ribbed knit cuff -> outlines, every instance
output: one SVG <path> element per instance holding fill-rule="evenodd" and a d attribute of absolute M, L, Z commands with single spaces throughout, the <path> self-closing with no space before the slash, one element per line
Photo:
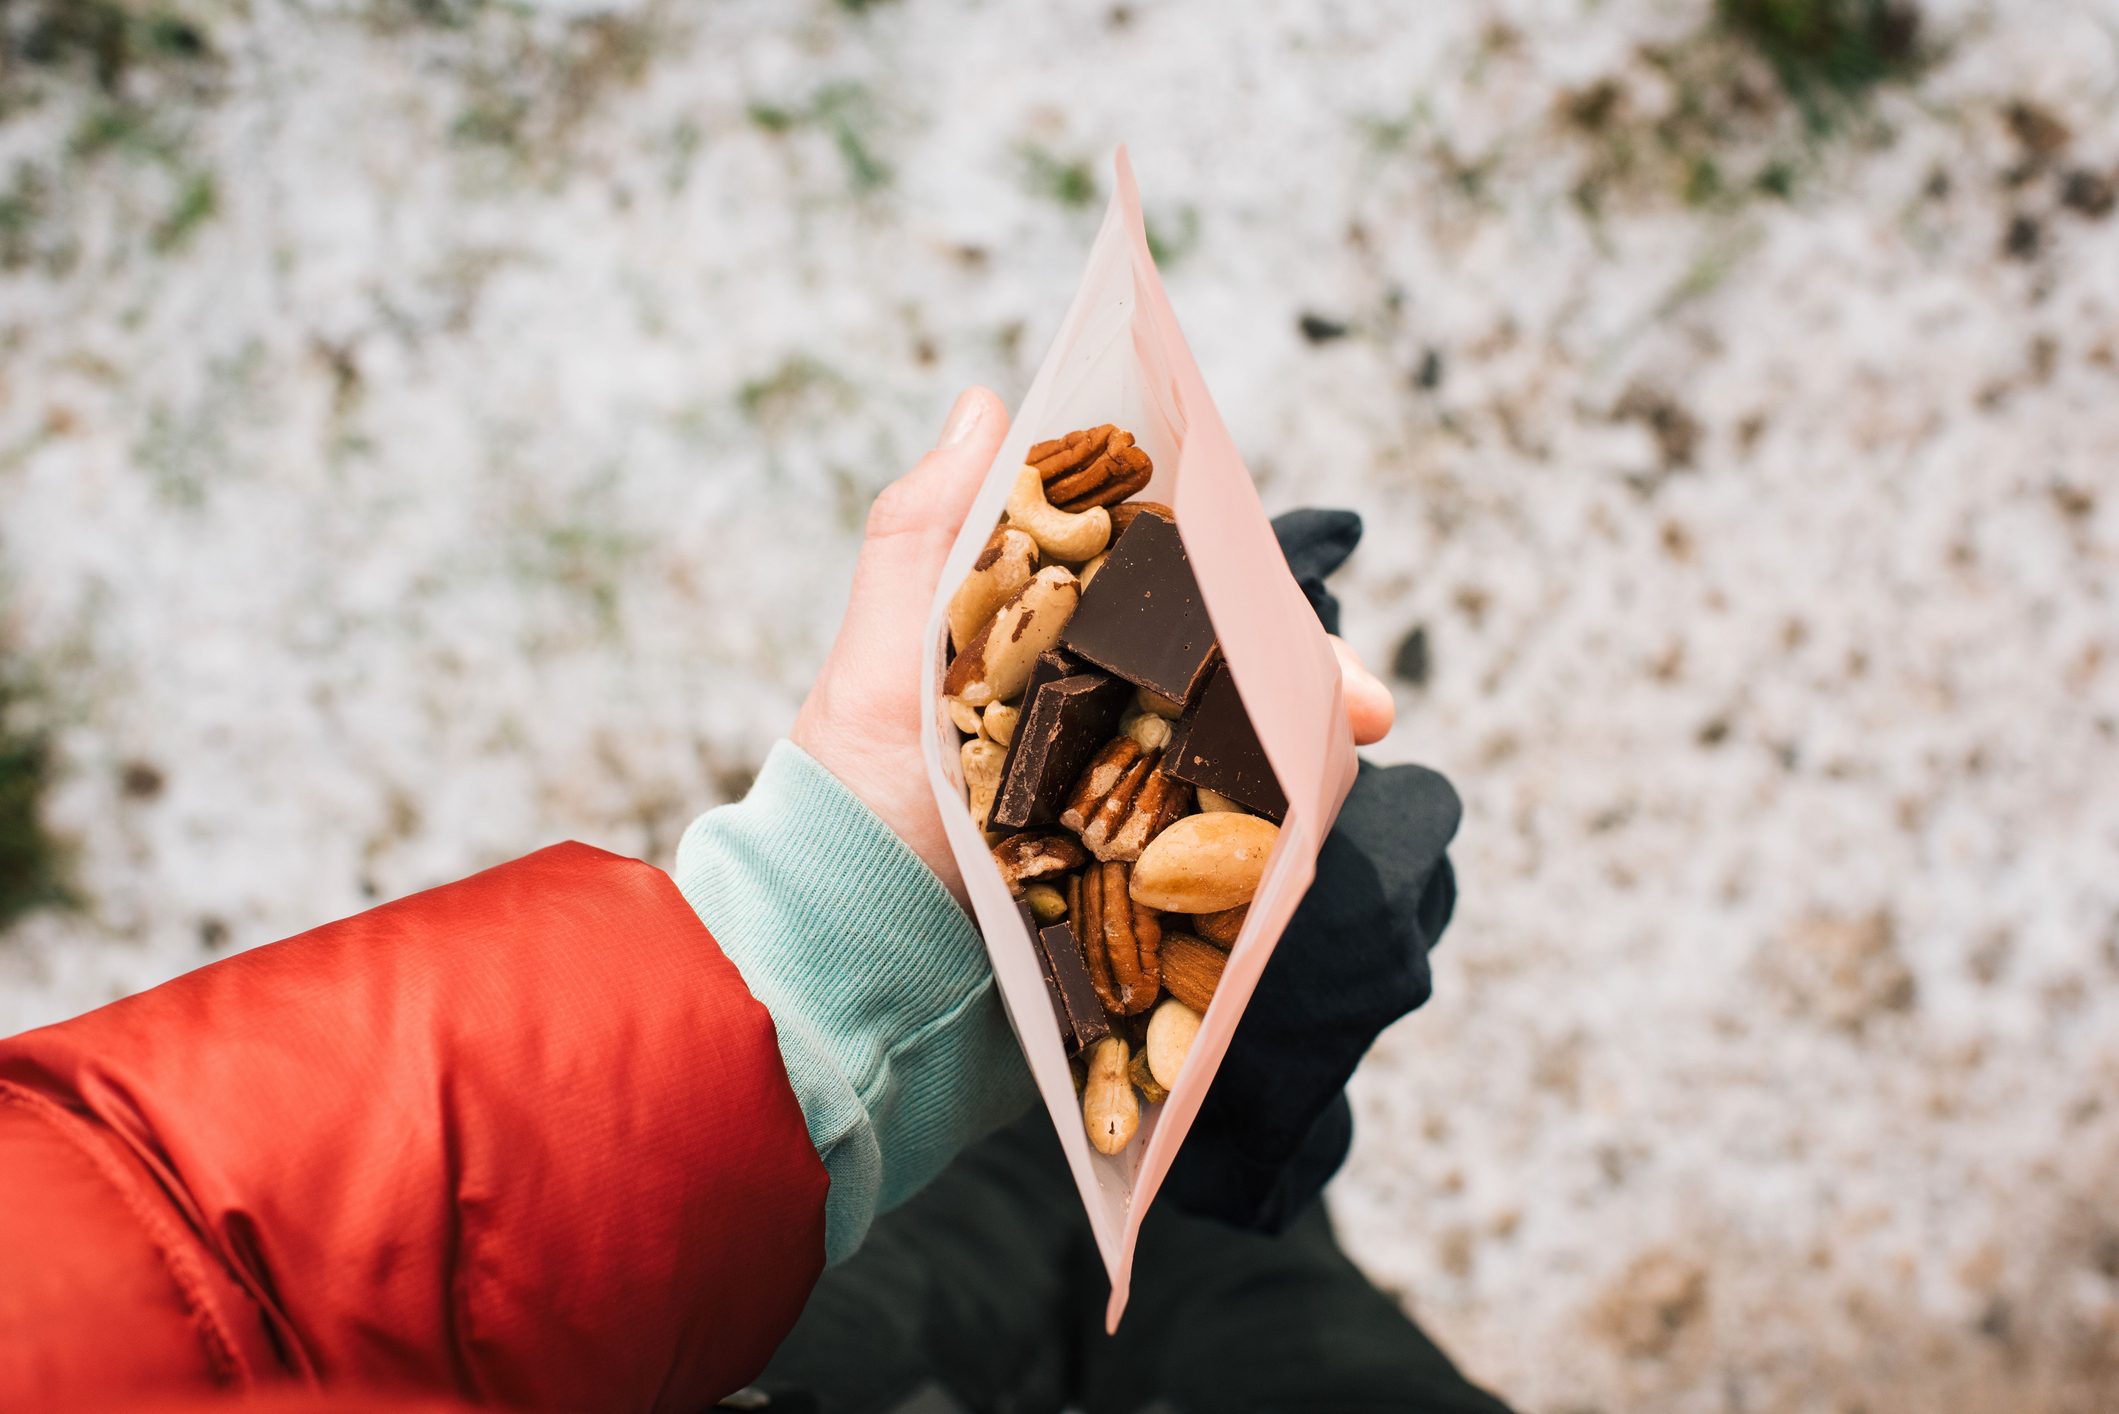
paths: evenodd
<path fill-rule="evenodd" d="M 774 747 L 746 799 L 698 816 L 680 843 L 675 878 L 684 895 L 775 1022 L 780 1050 L 812 1140 L 830 1175 L 826 1233 L 827 1260 L 835 1262 L 855 1251 L 876 1214 L 902 1201 L 934 1177 L 957 1151 L 1029 1104 L 1031 1083 L 1003 1011 L 979 933 L 933 872 L 874 814 L 809 755 L 785 740 Z"/>

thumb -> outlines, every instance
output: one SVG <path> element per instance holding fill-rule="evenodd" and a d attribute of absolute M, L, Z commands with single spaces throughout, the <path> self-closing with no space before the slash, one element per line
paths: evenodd
<path fill-rule="evenodd" d="M 981 386 L 964 390 L 952 408 L 937 445 L 906 474 L 883 489 L 869 513 L 849 607 L 849 618 L 918 620 L 923 614 L 951 545 L 1007 431 L 1009 416 L 997 395 Z"/>

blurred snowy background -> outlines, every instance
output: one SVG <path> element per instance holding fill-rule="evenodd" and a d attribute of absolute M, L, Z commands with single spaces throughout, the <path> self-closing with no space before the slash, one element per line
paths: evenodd
<path fill-rule="evenodd" d="M 570 836 L 664 862 L 691 814 L 741 791 L 829 641 L 866 500 L 921 450 L 962 383 L 1020 396 L 1073 289 L 1121 138 L 1131 143 L 1176 308 L 1270 506 L 1354 505 L 1370 528 L 1345 584 L 1351 638 L 1401 689 L 1401 726 L 1379 754 L 1442 767 L 1466 796 L 1461 905 L 1429 1008 L 1388 1036 L 1358 1083 L 1358 1153 L 1332 1196 L 1351 1251 L 1479 1377 L 1531 1410 L 2111 1410 L 2119 1401 L 2119 14 L 2115 0 L 1481 0 L 1459 4 L 783 0 L 508 7 L 435 0 L 11 0 L 0 18 L 0 1033 L 71 1013 L 206 961 Z"/>

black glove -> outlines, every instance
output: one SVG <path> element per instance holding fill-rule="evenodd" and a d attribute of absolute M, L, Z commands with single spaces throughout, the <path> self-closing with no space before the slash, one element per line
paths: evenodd
<path fill-rule="evenodd" d="M 1181 1209 L 1247 1229 L 1278 1232 L 1306 1208 L 1344 1160 L 1353 1133 L 1344 1086 L 1378 1033 L 1426 1001 L 1432 989 L 1427 956 L 1450 919 L 1455 900 L 1455 879 L 1445 852 L 1462 816 L 1458 796 L 1443 776 L 1419 766 L 1377 767 L 1363 761 L 1351 792 L 1318 858 L 1316 875 L 1260 979 L 1206 1099 L 1164 1185 L 1163 1193 Z M 1307 509 L 1277 517 L 1273 524 L 1291 568 L 1327 631 L 1337 632 L 1340 607 L 1323 582 L 1352 553 L 1363 528 L 1355 512 Z"/>

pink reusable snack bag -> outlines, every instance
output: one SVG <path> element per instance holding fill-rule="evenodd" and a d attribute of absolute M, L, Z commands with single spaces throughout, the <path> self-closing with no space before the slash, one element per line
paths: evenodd
<path fill-rule="evenodd" d="M 931 722 L 924 748 L 931 783 L 1014 1029 L 1061 1140 L 1113 1286 L 1107 1322 L 1114 1330 L 1126 1304 L 1133 1251 L 1142 1219 L 1194 1118 L 1265 963 L 1314 875 L 1316 856 L 1354 779 L 1356 765 L 1335 655 L 1314 613 L 1288 570 L 1253 483 L 1216 411 L 1174 315 L 1150 252 L 1130 162 L 1122 147 L 1115 157 L 1116 186 L 1078 291 L 954 545 L 926 626 Z M 1090 1147 L 1044 976 L 1017 909 L 965 804 L 958 738 L 941 696 L 948 653 L 946 606 L 1002 515 L 1008 492 L 1031 444 L 1104 422 L 1129 429 L 1154 460 L 1155 477 L 1139 497 L 1170 505 L 1229 670 L 1289 804 L 1274 853 L 1177 1084 L 1165 1103 L 1144 1106 L 1139 1132 L 1122 1154 L 1106 1157 Z"/>

